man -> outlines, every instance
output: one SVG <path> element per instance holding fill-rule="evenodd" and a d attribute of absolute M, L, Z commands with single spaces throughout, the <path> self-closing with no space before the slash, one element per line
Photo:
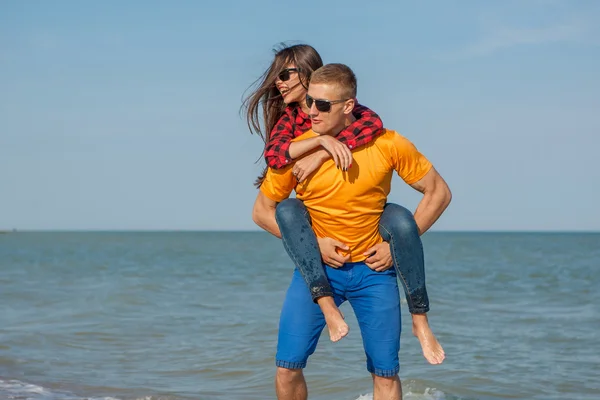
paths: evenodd
<path fill-rule="evenodd" d="M 253 217 L 257 224 L 277 237 L 281 237 L 275 217 L 276 205 L 296 190 L 297 198 L 303 201 L 311 217 L 313 229 L 318 237 L 327 237 L 346 245 L 349 261 L 338 268 L 326 266 L 326 273 L 333 289 L 336 305 L 348 299 L 358 319 L 367 359 L 367 369 L 373 376 L 375 400 L 401 400 L 398 357 L 401 325 L 399 296 L 396 275 L 393 269 L 374 271 L 364 263 L 366 250 L 384 241 L 378 232 L 378 223 L 390 190 L 392 174 L 394 169 L 404 181 L 424 194 L 414 216 L 421 232 L 427 231 L 449 204 L 451 195 L 447 185 L 431 164 L 409 141 L 393 131 L 387 131 L 370 143 L 352 152 L 353 160 L 351 168 L 346 171 L 337 169 L 333 160 L 326 161 L 312 176 L 300 183 L 296 180 L 291 167 L 281 170 L 269 169 L 254 206 Z M 315 349 L 325 322 L 319 307 L 313 301 L 304 281 L 296 269 L 286 296 L 281 314 L 276 362 L 276 391 L 279 400 L 302 400 L 307 398 L 307 389 L 302 370 Z M 356 78 L 350 68 L 341 64 L 328 64 L 312 74 L 307 97 L 313 129 L 295 140 L 301 140 L 321 135 L 336 135 L 355 120 L 352 113 L 356 95 Z"/>

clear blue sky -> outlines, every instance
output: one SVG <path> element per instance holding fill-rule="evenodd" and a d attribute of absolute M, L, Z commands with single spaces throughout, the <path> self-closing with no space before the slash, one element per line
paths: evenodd
<path fill-rule="evenodd" d="M 359 80 L 359 101 L 379 112 L 386 126 L 407 136 L 431 159 L 453 189 L 453 203 L 436 226 L 437 230 L 600 230 L 600 2 L 568 0 L 460 1 L 252 1 L 5 1 L 0 6 L 0 229 L 256 229 L 249 214 L 257 191 L 251 185 L 263 165 L 254 162 L 260 157 L 262 141 L 250 135 L 239 112 L 243 92 L 270 64 L 273 46 L 282 41 L 315 45 L 326 62 L 344 62 L 354 68 Z M 396 177 L 390 200 L 414 209 L 420 196 Z"/>

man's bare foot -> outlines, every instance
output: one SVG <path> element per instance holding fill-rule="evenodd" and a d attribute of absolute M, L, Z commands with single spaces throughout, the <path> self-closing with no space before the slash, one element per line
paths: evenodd
<path fill-rule="evenodd" d="M 344 319 L 344 316 L 336 305 L 332 297 L 320 297 L 317 301 L 324 315 L 329 332 L 331 342 L 336 342 L 340 340 L 348 334 L 349 328 Z"/>
<path fill-rule="evenodd" d="M 418 339 L 422 347 L 422 351 L 424 356 L 430 364 L 441 364 L 445 358 L 445 353 L 429 326 L 426 314 L 412 314 L 413 322 L 413 333 Z"/>

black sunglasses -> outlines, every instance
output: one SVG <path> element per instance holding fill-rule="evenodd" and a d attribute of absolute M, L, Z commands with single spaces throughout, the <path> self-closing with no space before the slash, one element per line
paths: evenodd
<path fill-rule="evenodd" d="M 331 106 L 334 104 L 341 103 L 346 101 L 350 99 L 330 100 L 315 99 L 313 98 L 307 94 L 306 97 L 306 101 L 308 108 L 311 108 L 314 101 L 316 107 L 319 112 L 330 112 L 331 110 Z"/>
<path fill-rule="evenodd" d="M 283 70 L 278 74 L 278 78 L 282 81 L 288 81 L 290 78 L 290 72 L 298 72 L 301 70 L 298 68 L 287 68 Z"/>

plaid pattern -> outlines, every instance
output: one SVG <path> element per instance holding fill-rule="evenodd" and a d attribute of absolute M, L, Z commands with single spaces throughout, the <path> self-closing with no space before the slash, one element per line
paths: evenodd
<path fill-rule="evenodd" d="M 309 115 L 303 112 L 300 106 L 287 106 L 284 113 L 275 126 L 272 131 L 264 153 L 265 158 L 268 166 L 276 169 L 280 169 L 290 164 L 293 161 L 289 155 L 289 147 L 293 138 L 301 135 L 310 129 L 312 125 Z M 345 144 L 351 149 L 365 145 L 384 132 L 382 120 L 375 112 L 364 106 L 357 104 L 352 112 L 357 119 L 335 137 L 341 142 Z"/>

